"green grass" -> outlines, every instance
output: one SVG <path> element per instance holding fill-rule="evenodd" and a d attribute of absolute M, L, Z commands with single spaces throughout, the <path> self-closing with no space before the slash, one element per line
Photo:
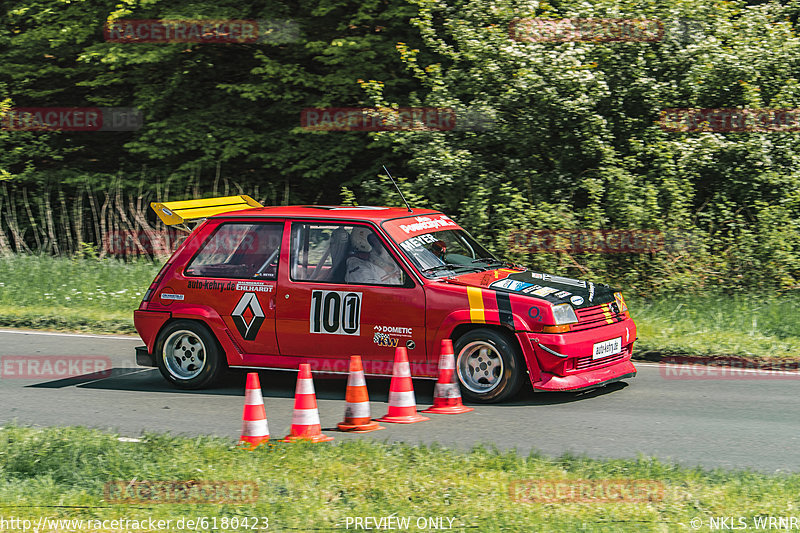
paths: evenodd
<path fill-rule="evenodd" d="M 0 261 L 0 327 L 37 328 L 105 333 L 134 333 L 132 313 L 138 306 L 144 292 L 161 266 L 148 260 L 129 263 L 116 260 L 68 259 L 47 257 L 13 256 Z M 794 294 L 770 295 L 755 293 L 750 296 L 697 295 L 667 296 L 649 300 L 628 297 L 632 315 L 637 324 L 639 339 L 634 354 L 650 358 L 678 354 L 701 356 L 710 355 L 734 355 L 757 359 L 800 359 L 800 295 L 794 290 Z"/>
<path fill-rule="evenodd" d="M 559 458 L 498 452 L 479 447 L 466 454 L 443 448 L 382 443 L 367 440 L 320 444 L 269 444 L 250 452 L 224 439 L 208 437 L 188 438 L 148 433 L 141 442 L 119 442 L 116 436 L 82 428 L 35 429 L 8 425 L 0 430 L 0 516 L 100 519 L 131 518 L 177 519 L 184 517 L 268 516 L 271 531 L 345 530 L 347 516 L 454 517 L 454 531 L 498 532 L 503 531 L 687 531 L 690 519 L 723 516 L 792 516 L 800 502 L 800 474 L 769 475 L 745 471 L 685 469 L 651 459 L 599 461 L 568 455 Z M 259 489 L 256 503 L 239 506 L 227 504 L 111 504 L 102 499 L 105 482 L 130 481 L 253 481 Z M 510 485 L 515 480 L 616 480 L 625 479 L 663 483 L 663 499 L 637 503 L 524 503 L 511 500 Z"/>
<path fill-rule="evenodd" d="M 54 258 L 46 256 L 12 256 L 0 259 L 0 326 L 8 327 L 35 328 L 112 333 L 135 333 L 133 326 L 133 310 L 137 308 L 145 291 L 161 266 L 149 261 L 125 262 L 113 259 L 103 260 Z"/>
<path fill-rule="evenodd" d="M 800 294 L 796 290 L 794 294 L 776 295 L 754 294 L 750 296 L 690 295 L 667 297 L 649 301 L 639 301 L 632 299 L 628 302 L 632 316 L 637 324 L 639 339 L 636 349 L 639 353 L 653 351 L 659 354 L 718 355 L 732 355 L 761 359 L 800 360 Z"/>

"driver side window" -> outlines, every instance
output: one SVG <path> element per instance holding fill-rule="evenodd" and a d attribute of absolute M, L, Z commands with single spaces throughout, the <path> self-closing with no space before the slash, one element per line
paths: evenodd
<path fill-rule="evenodd" d="M 360 225 L 329 225 L 305 223 L 292 223 L 291 238 L 291 279 L 298 281 L 399 286 L 406 285 L 406 275 L 385 247 L 373 229 Z"/>

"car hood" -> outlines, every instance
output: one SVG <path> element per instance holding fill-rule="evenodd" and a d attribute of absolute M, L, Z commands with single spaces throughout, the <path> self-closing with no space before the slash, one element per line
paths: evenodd
<path fill-rule="evenodd" d="M 569 303 L 576 308 L 587 308 L 616 301 L 614 295 L 615 290 L 608 285 L 558 276 L 526 270 L 502 268 L 494 270 L 465 274 L 443 280 L 449 283 L 471 286 L 518 294 L 547 301 L 554 304 Z"/>

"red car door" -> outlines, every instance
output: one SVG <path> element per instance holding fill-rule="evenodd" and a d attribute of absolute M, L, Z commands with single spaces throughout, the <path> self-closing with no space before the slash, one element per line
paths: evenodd
<path fill-rule="evenodd" d="M 185 304 L 193 304 L 206 311 L 196 311 L 200 314 L 215 311 L 220 315 L 236 344 L 243 353 L 243 364 L 253 363 L 252 355 L 279 354 L 274 326 L 278 260 L 284 225 L 283 221 L 233 221 L 220 223 L 205 241 L 186 267 L 184 276 L 176 275 L 176 280 L 186 280 Z"/>
<path fill-rule="evenodd" d="M 426 363 L 425 342 L 425 297 L 423 287 L 403 269 L 385 240 L 370 226 L 353 222 L 328 222 L 296 221 L 291 224 L 288 263 L 279 270 L 276 327 L 280 354 L 286 356 L 316 360 L 315 369 L 346 372 L 350 355 L 361 355 L 367 373 L 390 374 L 396 346 L 406 346 L 411 363 Z"/>

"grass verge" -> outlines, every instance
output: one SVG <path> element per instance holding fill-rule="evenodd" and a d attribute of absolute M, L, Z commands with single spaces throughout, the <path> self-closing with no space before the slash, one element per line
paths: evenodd
<path fill-rule="evenodd" d="M 633 299 L 628 303 L 637 326 L 639 339 L 635 347 L 639 357 L 650 359 L 673 355 L 706 356 L 737 356 L 747 359 L 770 360 L 800 360 L 800 330 L 796 327 L 800 316 L 800 294 L 796 290 L 794 294 L 746 296 L 710 295 L 687 295 L 664 297 L 647 301 Z"/>
<path fill-rule="evenodd" d="M 702 519 L 706 531 L 711 517 L 744 517 L 751 525 L 753 517 L 790 516 L 800 503 L 800 474 L 769 475 L 745 471 L 685 469 L 651 459 L 601 461 L 567 455 L 557 458 L 495 451 L 479 447 L 466 454 L 443 448 L 361 441 L 319 445 L 270 443 L 250 452 L 237 447 L 225 439 L 207 437 L 189 438 L 147 433 L 140 442 L 120 442 L 116 436 L 81 427 L 35 429 L 11 425 L 0 429 L 0 517 L 100 520 L 149 518 L 174 521 L 200 517 L 216 518 L 219 526 L 223 518 L 267 517 L 270 531 L 345 531 L 348 517 L 410 517 L 413 531 L 419 518 L 439 517 L 452 519 L 452 531 L 688 531 L 692 519 Z M 131 504 L 113 504 L 103 499 L 105 482 L 135 481 L 253 481 L 259 491 L 255 503 L 242 505 L 222 504 L 154 504 L 148 499 Z M 569 502 L 562 494 L 552 503 L 520 502 L 513 497 L 527 499 L 540 493 L 514 491 L 512 483 L 519 480 L 590 481 L 597 483 L 624 479 L 663 485 L 663 491 L 646 501 L 629 503 L 613 497 L 611 502 L 591 501 L 598 493 L 583 493 L 584 502 Z"/>
<path fill-rule="evenodd" d="M 148 261 L 133 262 L 24 256 L 11 256 L 0 262 L 0 327 L 35 328 L 68 331 L 91 331 L 97 333 L 135 334 L 132 313 L 138 306 L 142 295 L 161 266 Z M 756 360 L 800 360 L 800 330 L 796 327 L 800 312 L 800 294 L 794 290 L 794 294 L 730 296 L 724 295 L 694 295 L 668 296 L 647 300 L 628 298 L 631 312 L 637 324 L 639 339 L 634 353 L 636 358 L 654 360 L 673 355 L 704 356 L 735 356 Z"/>

